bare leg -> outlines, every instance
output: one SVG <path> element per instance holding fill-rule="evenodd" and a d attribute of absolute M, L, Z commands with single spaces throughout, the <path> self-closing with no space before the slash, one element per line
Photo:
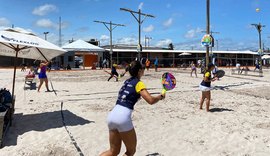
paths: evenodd
<path fill-rule="evenodd" d="M 211 97 L 211 93 L 212 92 L 208 91 L 206 93 L 206 111 L 209 112 L 210 103 Z"/>
<path fill-rule="evenodd" d="M 133 156 L 135 154 L 136 150 L 137 141 L 135 129 L 133 127 L 133 129 L 127 132 L 121 132 L 120 134 L 123 141 L 126 147 L 126 151 L 124 155 L 122 156 Z"/>
<path fill-rule="evenodd" d="M 42 79 L 40 79 L 40 83 L 38 87 L 38 92 L 40 92 L 40 89 L 42 85 L 44 80 Z"/>
<path fill-rule="evenodd" d="M 195 69 L 195 74 L 197 79 L 197 73 Z"/>
<path fill-rule="evenodd" d="M 45 85 L 48 92 L 49 90 L 48 83 L 48 79 L 46 77 L 45 81 Z"/>
<path fill-rule="evenodd" d="M 113 76 L 112 73 L 111 75 L 108 79 L 109 82 L 110 80 Z"/>
<path fill-rule="evenodd" d="M 205 92 L 202 92 L 201 98 L 200 101 L 200 109 L 202 109 L 205 97 Z"/>
<path fill-rule="evenodd" d="M 100 156 L 116 156 L 120 153 L 121 147 L 121 137 L 118 131 L 116 130 L 110 130 L 109 133 L 110 149 L 100 154 Z"/>

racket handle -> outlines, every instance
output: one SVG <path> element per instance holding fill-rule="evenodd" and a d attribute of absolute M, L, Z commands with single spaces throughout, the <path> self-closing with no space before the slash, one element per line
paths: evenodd
<path fill-rule="evenodd" d="M 163 88 L 161 94 L 164 95 L 166 94 L 166 90 L 164 89 Z"/>

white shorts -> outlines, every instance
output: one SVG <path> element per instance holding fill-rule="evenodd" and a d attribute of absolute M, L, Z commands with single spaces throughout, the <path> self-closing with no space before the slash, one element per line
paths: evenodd
<path fill-rule="evenodd" d="M 117 130 L 119 132 L 124 132 L 129 131 L 134 128 L 131 118 L 132 110 L 126 107 L 119 105 L 115 105 L 115 106 L 111 112 L 109 114 L 107 118 L 107 122 L 109 130 Z"/>
<path fill-rule="evenodd" d="M 208 87 L 200 85 L 199 88 L 201 91 L 209 91 L 213 89 L 210 87 Z"/>

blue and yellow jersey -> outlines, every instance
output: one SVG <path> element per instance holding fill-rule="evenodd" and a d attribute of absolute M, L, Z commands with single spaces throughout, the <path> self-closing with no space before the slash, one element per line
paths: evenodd
<path fill-rule="evenodd" d="M 147 88 L 146 87 L 145 84 L 137 78 L 132 77 L 132 78 L 129 79 L 125 81 L 123 86 L 122 87 L 119 92 L 118 98 L 116 104 L 118 104 L 133 110 L 134 108 L 134 106 L 140 97 L 140 91 Z"/>
<path fill-rule="evenodd" d="M 117 64 L 113 64 L 112 67 L 111 72 L 114 73 L 116 72 L 116 68 L 118 65 Z"/>
<path fill-rule="evenodd" d="M 204 78 L 205 76 L 209 82 L 205 82 L 204 79 L 201 83 L 202 86 L 210 87 L 211 85 L 211 73 L 212 72 L 208 71 L 204 74 Z"/>
<path fill-rule="evenodd" d="M 138 94 L 141 90 L 146 89 L 146 88 L 145 84 L 141 81 L 140 81 L 136 84 L 135 89 Z"/>

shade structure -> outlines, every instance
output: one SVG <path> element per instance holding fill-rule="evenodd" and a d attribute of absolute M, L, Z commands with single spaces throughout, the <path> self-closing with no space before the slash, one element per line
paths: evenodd
<path fill-rule="evenodd" d="M 0 55 L 7 56 L 16 57 L 16 51 L 18 51 L 17 57 L 22 58 L 34 59 L 45 60 L 49 60 L 66 52 L 65 50 L 47 41 L 40 38 L 32 33 L 26 31 L 22 29 L 16 29 L 11 28 L 0 31 Z"/>
<path fill-rule="evenodd" d="M 80 40 L 77 40 L 69 44 L 62 46 L 62 48 L 68 51 L 73 51 L 88 52 L 102 52 L 106 51 L 104 49 L 99 47 L 86 42 L 84 40 L 78 39 Z"/>
<path fill-rule="evenodd" d="M 83 40 L 79 39 L 69 44 L 62 46 L 62 48 L 68 51 L 81 52 L 79 53 L 83 54 L 83 61 L 84 59 L 83 67 L 85 70 L 85 55 L 87 55 L 87 53 L 101 53 L 105 51 L 105 49 L 99 47 L 91 44 Z"/>
<path fill-rule="evenodd" d="M 41 60 L 46 60 L 48 61 L 55 57 L 60 55 L 66 52 L 65 50 L 47 41 L 40 38 L 34 34 L 25 30 L 21 28 L 6 28 L 8 29 L 1 30 L 0 33 L 0 55 L 6 56 L 15 57 L 14 62 L 14 73 L 13 77 L 12 94 L 12 98 L 14 97 L 15 79 L 17 62 L 17 58 L 25 58 Z"/>
<path fill-rule="evenodd" d="M 263 54 L 262 59 L 270 59 L 270 55 L 264 55 Z"/>

